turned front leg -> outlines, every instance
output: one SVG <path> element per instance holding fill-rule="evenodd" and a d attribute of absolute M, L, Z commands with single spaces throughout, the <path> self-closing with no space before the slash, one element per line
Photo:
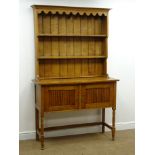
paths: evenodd
<path fill-rule="evenodd" d="M 102 133 L 106 132 L 105 131 L 105 127 L 104 122 L 105 124 L 105 108 L 103 108 L 102 111 Z"/>
<path fill-rule="evenodd" d="M 36 130 L 36 140 L 39 140 L 39 134 L 38 136 L 39 126 L 39 114 L 38 109 L 35 109 L 35 116 Z"/>
<path fill-rule="evenodd" d="M 115 140 L 115 110 L 117 109 L 113 108 L 112 109 L 112 140 Z"/>
<path fill-rule="evenodd" d="M 41 146 L 41 150 L 44 150 L 44 118 L 45 117 L 41 116 L 41 125 L 40 138 Z"/>
<path fill-rule="evenodd" d="M 39 112 L 37 108 L 36 109 L 37 103 L 36 90 L 36 85 L 34 86 L 35 90 L 35 120 L 36 134 L 36 140 L 39 140 L 39 136 L 38 134 L 39 128 Z"/>

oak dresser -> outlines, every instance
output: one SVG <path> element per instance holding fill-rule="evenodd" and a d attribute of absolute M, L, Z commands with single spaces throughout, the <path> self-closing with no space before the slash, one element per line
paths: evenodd
<path fill-rule="evenodd" d="M 73 7 L 53 6 L 33 5 L 34 19 L 34 25 L 35 31 L 34 35 L 35 39 L 35 78 L 33 81 L 35 85 L 35 102 L 36 124 L 36 139 L 41 141 L 41 149 L 44 149 L 44 132 L 69 128 L 102 125 L 102 132 L 105 132 L 105 126 L 112 130 L 112 138 L 114 141 L 115 133 L 115 121 L 116 99 L 116 84 L 118 80 L 109 77 L 107 73 L 108 43 L 108 14 L 110 9 L 104 8 L 95 8 Z M 101 109 L 102 120 L 99 122 L 94 122 L 82 124 L 75 124 L 63 126 L 57 126 L 45 128 L 44 125 L 44 115 L 46 112 L 67 111 L 81 110 L 84 109 Z M 105 108 L 112 108 L 112 125 L 108 125 L 105 121 Z"/>

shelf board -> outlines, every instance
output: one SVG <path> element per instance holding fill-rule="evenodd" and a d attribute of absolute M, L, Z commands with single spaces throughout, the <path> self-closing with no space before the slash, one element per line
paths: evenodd
<path fill-rule="evenodd" d="M 82 84 L 89 83 L 94 83 L 103 82 L 101 83 L 106 82 L 106 83 L 109 82 L 118 81 L 120 80 L 108 77 L 104 77 L 100 76 L 101 77 L 95 77 L 91 78 L 93 77 L 89 77 L 79 78 L 81 77 L 77 78 L 66 78 L 62 79 L 64 78 L 54 79 L 55 78 L 49 79 L 41 79 L 43 80 L 39 79 L 33 80 L 34 83 L 44 85 L 54 84 L 58 85 L 65 84 L 79 84 L 84 83 Z"/>
<path fill-rule="evenodd" d="M 97 59 L 95 58 L 99 59 L 98 58 L 102 59 L 107 57 L 105 56 L 41 56 L 37 58 L 40 59 L 95 59 L 93 58 Z"/>
<path fill-rule="evenodd" d="M 104 38 L 108 36 L 106 34 L 94 35 L 82 35 L 68 34 L 39 34 L 36 36 L 41 37 L 104 37 Z"/>

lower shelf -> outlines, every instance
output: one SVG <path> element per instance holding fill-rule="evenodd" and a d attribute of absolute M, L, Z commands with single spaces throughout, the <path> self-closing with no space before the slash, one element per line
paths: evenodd
<path fill-rule="evenodd" d="M 91 123 L 77 124 L 68 125 L 60 126 L 50 127 L 44 128 L 44 131 L 49 131 L 58 130 L 72 128 L 85 127 L 90 126 L 103 125 L 109 128 L 109 129 L 113 129 L 111 128 L 113 127 L 104 122 L 93 122 Z M 39 131 L 40 133 L 40 128 Z"/>

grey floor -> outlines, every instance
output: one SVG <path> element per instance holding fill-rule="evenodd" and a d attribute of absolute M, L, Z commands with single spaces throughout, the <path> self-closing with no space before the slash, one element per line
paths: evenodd
<path fill-rule="evenodd" d="M 20 141 L 19 147 L 20 149 L 20 155 L 134 155 L 135 149 L 135 131 L 133 130 L 126 130 L 122 131 L 117 131 L 116 134 L 116 140 L 114 141 L 111 140 L 111 132 L 105 132 L 104 134 L 100 133 L 92 134 L 88 134 L 72 136 L 59 137 L 55 138 L 51 138 L 45 139 L 45 150 L 40 150 L 40 144 L 39 142 L 34 140 Z"/>

